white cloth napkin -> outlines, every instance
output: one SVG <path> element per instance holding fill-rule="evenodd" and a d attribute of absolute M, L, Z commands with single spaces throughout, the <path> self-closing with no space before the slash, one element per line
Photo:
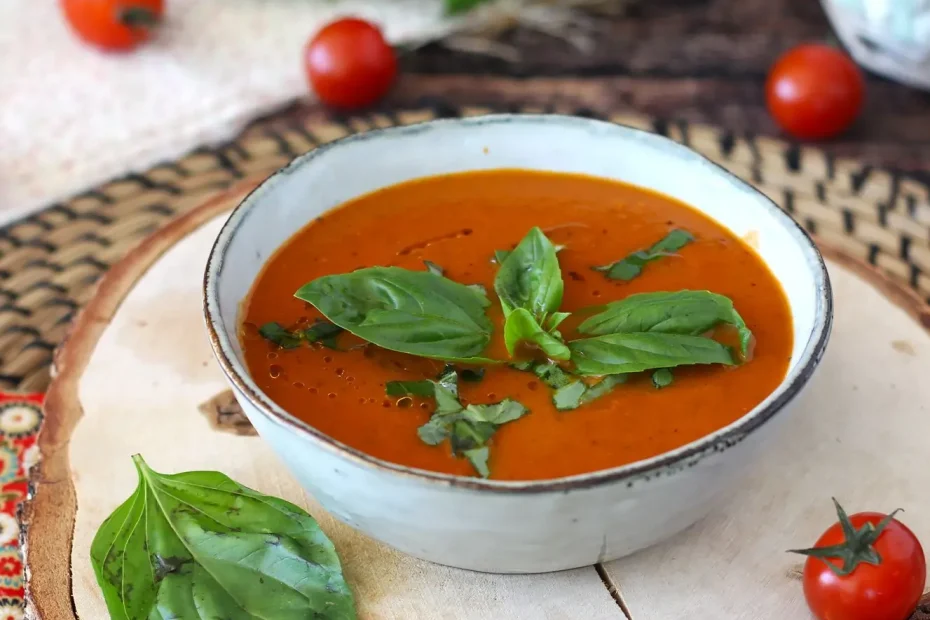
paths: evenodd
<path fill-rule="evenodd" d="M 0 0 L 0 222 L 22 215 L 124 173 L 142 170 L 163 160 L 175 158 L 200 145 L 230 139 L 249 120 L 308 93 L 301 61 L 302 46 L 323 24 L 340 15 L 359 15 L 379 23 L 392 43 L 420 42 L 446 34 L 455 23 L 443 16 L 441 0 L 167 0 L 166 22 L 154 40 L 127 54 L 104 53 L 82 42 L 69 30 L 55 0 Z"/>

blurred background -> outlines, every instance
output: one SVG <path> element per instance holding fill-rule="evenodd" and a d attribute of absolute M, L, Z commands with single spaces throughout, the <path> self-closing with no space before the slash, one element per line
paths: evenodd
<path fill-rule="evenodd" d="M 8 0 L 0 4 L 0 219 L 20 216 L 114 178 L 177 157 L 197 147 L 230 140 L 254 119 L 276 113 L 286 118 L 416 106 L 426 101 L 451 106 L 470 104 L 611 112 L 631 109 L 661 119 L 705 122 L 732 130 L 818 143 L 833 154 L 918 173 L 928 167 L 930 98 L 920 89 L 930 84 L 930 3 L 920 0 L 320 0 Z M 379 48 L 363 30 L 336 29 L 320 39 L 324 27 L 348 16 L 363 18 L 391 46 Z M 841 57 L 796 54 L 780 67 L 781 84 L 765 86 L 778 60 L 801 44 L 824 46 Z M 308 48 L 317 37 L 316 56 Z M 386 65 L 385 48 L 395 59 Z"/>

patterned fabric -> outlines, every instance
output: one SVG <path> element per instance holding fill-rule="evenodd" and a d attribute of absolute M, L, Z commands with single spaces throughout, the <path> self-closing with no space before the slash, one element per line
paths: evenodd
<path fill-rule="evenodd" d="M 27 492 L 27 472 L 37 459 L 36 436 L 43 418 L 42 408 L 43 394 L 28 395 L 0 393 L 0 620 L 21 620 L 23 616 L 23 566 L 19 548 L 19 524 L 17 520 L 17 511 Z"/>

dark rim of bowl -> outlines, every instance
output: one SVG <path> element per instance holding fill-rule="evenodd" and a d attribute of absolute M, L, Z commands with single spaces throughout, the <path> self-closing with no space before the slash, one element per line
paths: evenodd
<path fill-rule="evenodd" d="M 383 128 L 350 135 L 318 147 L 296 158 L 268 177 L 246 195 L 224 223 L 210 251 L 203 280 L 203 306 L 206 325 L 211 345 L 224 373 L 233 386 L 253 403 L 256 409 L 272 423 L 285 426 L 318 442 L 320 446 L 365 467 L 450 487 L 507 494 L 564 492 L 624 481 L 631 488 L 636 481 L 670 475 L 693 466 L 709 455 L 722 452 L 736 445 L 772 418 L 801 391 L 813 374 L 823 356 L 832 330 L 833 316 L 832 288 L 823 258 L 810 236 L 800 225 L 767 196 L 720 165 L 697 152 L 668 138 L 631 126 L 588 118 L 554 114 L 498 114 L 465 118 L 439 119 L 403 126 Z M 447 124 L 493 124 L 515 122 L 566 122 L 624 129 L 661 147 L 687 153 L 706 164 L 712 165 L 729 182 L 761 198 L 769 211 L 790 229 L 814 260 L 809 262 L 818 287 L 813 328 L 798 363 L 800 367 L 789 383 L 782 382 L 776 389 L 777 397 L 756 407 L 730 425 L 675 449 L 649 458 L 612 468 L 558 478 L 521 481 L 502 481 L 446 474 L 400 465 L 376 458 L 328 436 L 284 410 L 243 379 L 230 359 L 230 355 L 220 338 L 210 307 L 211 293 L 218 310 L 217 282 L 222 272 L 225 254 L 246 214 L 261 197 L 255 195 L 270 183 L 331 150 L 348 143 L 373 139 L 386 135 L 416 134 Z"/>

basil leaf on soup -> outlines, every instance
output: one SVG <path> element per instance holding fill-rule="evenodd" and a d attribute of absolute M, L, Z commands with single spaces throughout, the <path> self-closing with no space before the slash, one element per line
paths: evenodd
<path fill-rule="evenodd" d="M 745 358 L 753 335 L 729 298 L 712 292 L 683 290 L 675 292 L 651 292 L 631 295 L 622 300 L 607 304 L 602 311 L 582 322 L 577 329 L 580 333 L 596 336 L 618 333 L 635 332 L 654 332 L 691 335 L 700 335 L 722 323 L 734 326 L 739 336 L 741 353 Z"/>
<path fill-rule="evenodd" d="M 494 288 L 500 299 L 506 318 L 517 308 L 524 308 L 541 324 L 545 322 L 547 315 L 558 310 L 562 300 L 563 284 L 559 265 L 554 246 L 538 227 L 533 227 L 513 251 L 509 253 L 501 265 L 495 278 Z"/>
<path fill-rule="evenodd" d="M 386 394 L 393 396 L 422 396 L 435 398 L 436 407 L 429 420 L 418 428 L 418 437 L 427 445 L 438 445 L 448 439 L 454 455 L 467 458 L 481 477 L 489 477 L 487 443 L 501 425 L 514 421 L 530 411 L 520 403 L 511 399 L 505 399 L 497 403 L 462 405 L 458 398 L 458 376 L 454 368 L 447 367 L 437 381 L 428 380 L 407 382 L 393 381 L 386 384 Z"/>
<path fill-rule="evenodd" d="M 195 471 L 169 475 L 156 473 L 137 455 L 133 457 L 139 477 L 137 490 L 102 523 L 90 547 L 91 562 L 111 618 L 121 620 L 144 618 L 261 618 L 292 619 L 316 617 L 337 620 L 355 620 L 356 615 L 352 593 L 344 580 L 340 562 L 332 544 L 312 517 L 295 505 L 244 487 L 219 472 Z"/>
<path fill-rule="evenodd" d="M 689 232 L 679 229 L 673 229 L 665 237 L 647 249 L 634 252 L 621 260 L 607 265 L 592 267 L 596 271 L 604 272 L 608 279 L 630 281 L 640 274 L 645 266 L 650 262 L 675 253 L 694 240 L 694 236 Z"/>
<path fill-rule="evenodd" d="M 673 380 L 673 375 L 670 369 L 664 368 L 653 372 L 652 377 L 653 386 L 659 389 L 666 387 L 672 384 Z"/>
<path fill-rule="evenodd" d="M 262 337 L 284 349 L 290 349 L 298 347 L 302 344 L 303 340 L 298 332 L 293 332 L 285 328 L 277 322 L 270 322 L 263 325 L 259 328 L 259 333 Z"/>
<path fill-rule="evenodd" d="M 734 360 L 729 348 L 711 339 L 698 336 L 649 332 L 611 334 L 568 342 L 577 375 L 595 376 L 637 372 L 695 364 L 715 364 L 734 365 Z"/>
<path fill-rule="evenodd" d="M 576 409 L 608 394 L 617 386 L 625 382 L 627 377 L 625 374 L 607 375 L 596 383 L 589 385 L 579 379 L 553 392 L 553 403 L 557 410 L 563 411 Z"/>
<path fill-rule="evenodd" d="M 303 286 L 295 293 L 296 297 L 313 305 L 330 321 L 365 340 L 386 349 L 419 356 L 451 361 L 491 362 L 480 356 L 490 341 L 492 325 L 485 313 L 490 301 L 474 289 L 427 271 L 413 271 L 395 267 L 371 267 L 344 274 L 321 277 Z"/>
<path fill-rule="evenodd" d="M 578 408 L 581 404 L 581 400 L 588 388 L 582 380 L 576 380 L 554 390 L 552 397 L 552 402 L 556 409 L 560 411 L 571 410 Z"/>
<path fill-rule="evenodd" d="M 467 450 L 463 454 L 470 462 L 477 472 L 482 478 L 486 478 L 490 477 L 490 471 L 488 463 L 490 454 L 489 448 L 486 446 Z"/>
<path fill-rule="evenodd" d="M 559 360 L 569 360 L 570 352 L 567 346 L 559 339 L 542 329 L 533 316 L 525 308 L 516 308 L 507 318 L 505 322 L 504 333 L 506 347 L 511 356 L 513 355 L 517 344 L 525 342 L 538 346 L 550 359 Z"/>

